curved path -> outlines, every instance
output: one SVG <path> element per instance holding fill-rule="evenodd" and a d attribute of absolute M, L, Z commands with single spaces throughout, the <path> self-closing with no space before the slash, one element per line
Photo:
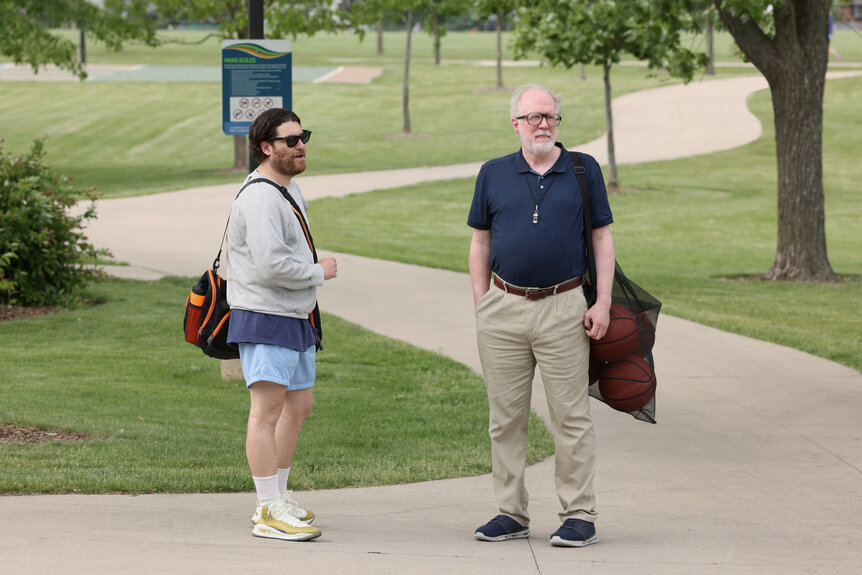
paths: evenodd
<path fill-rule="evenodd" d="M 657 425 L 649 426 L 597 403 L 593 409 L 599 440 L 598 489 L 601 544 L 578 550 L 550 548 L 547 538 L 558 525 L 551 459 L 528 469 L 533 533 L 531 539 L 497 544 L 474 542 L 471 531 L 495 512 L 490 478 L 486 476 L 385 487 L 304 492 L 300 499 L 317 513 L 326 536 L 308 544 L 286 544 L 251 538 L 246 520 L 252 500 L 249 494 L 46 496 L 0 498 L 3 573 L 63 572 L 68 573 L 223 573 L 280 568 L 302 573 L 506 574 L 621 573 L 699 574 L 858 573 L 862 562 L 862 374 L 798 351 L 714 330 L 665 315 L 661 318 L 655 353 L 661 384 Z M 339 277 L 319 291 L 323 309 L 373 330 L 452 357 L 478 370 L 468 277 L 460 274 L 340 254 Z M 640 162 L 726 149 L 758 138 L 760 127 L 744 106 L 747 95 L 767 86 L 761 77 L 753 77 L 660 88 L 614 100 L 620 162 Z M 95 244 L 110 246 L 117 258 L 135 263 L 127 275 L 146 278 L 168 273 L 195 276 L 211 261 L 236 185 L 100 202 L 100 219 L 88 233 Z M 302 177 L 300 183 L 308 199 L 476 174 L 479 164 L 347 175 Z M 602 140 L 576 147 L 604 159 Z M 534 409 L 546 412 L 540 384 L 534 387 Z"/>

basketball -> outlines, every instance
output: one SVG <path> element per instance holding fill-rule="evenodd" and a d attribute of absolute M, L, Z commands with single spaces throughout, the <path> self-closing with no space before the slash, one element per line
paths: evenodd
<path fill-rule="evenodd" d="M 639 328 L 637 320 L 633 312 L 620 304 L 612 304 L 610 308 L 610 322 L 607 332 L 601 340 L 590 339 L 591 355 L 601 361 L 611 362 L 622 359 L 635 352 L 638 345 L 638 334 Z"/>
<path fill-rule="evenodd" d="M 654 396 L 656 385 L 656 378 L 652 367 L 641 357 L 637 355 L 630 355 L 624 359 L 605 365 L 600 374 L 599 387 L 603 400 L 614 409 L 625 412 L 637 411 L 647 405 Z"/>
<path fill-rule="evenodd" d="M 649 353 L 652 349 L 655 342 L 655 327 L 650 318 L 645 313 L 641 312 L 637 314 L 636 319 L 638 327 L 638 334 L 637 338 L 644 354 Z"/>

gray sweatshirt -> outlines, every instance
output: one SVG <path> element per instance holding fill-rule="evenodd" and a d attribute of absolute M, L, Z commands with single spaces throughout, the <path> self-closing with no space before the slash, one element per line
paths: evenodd
<path fill-rule="evenodd" d="M 228 282 L 227 301 L 231 308 L 289 317 L 306 318 L 316 304 L 316 286 L 324 284 L 324 269 L 315 263 L 301 226 L 289 203 L 277 188 L 267 183 L 256 183 L 247 187 L 233 203 L 228 224 L 226 244 L 226 278 Z M 307 206 L 297 184 L 292 180 L 287 190 L 305 214 Z M 255 170 L 246 180 L 266 177 Z"/>

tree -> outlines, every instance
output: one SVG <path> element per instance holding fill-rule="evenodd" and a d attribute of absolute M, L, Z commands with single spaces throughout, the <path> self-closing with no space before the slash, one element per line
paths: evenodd
<path fill-rule="evenodd" d="M 713 7 L 711 5 L 704 10 L 705 18 L 704 31 L 705 35 L 706 53 L 708 61 L 705 73 L 708 75 L 715 75 L 714 64 L 714 34 L 716 17 L 716 13 Z"/>
<path fill-rule="evenodd" d="M 154 23 L 147 13 L 149 3 L 144 0 L 104 0 L 104 8 L 85 0 L 0 0 L 0 54 L 10 57 L 17 64 L 28 64 L 37 72 L 48 63 L 72 72 L 82 79 L 87 78 L 84 66 L 77 56 L 75 43 L 53 33 L 52 29 L 73 26 L 88 31 L 112 49 L 120 51 L 124 40 L 141 40 L 152 46 L 157 45 Z"/>
<path fill-rule="evenodd" d="M 411 55 L 411 43 L 415 14 L 426 9 L 433 0 L 363 0 L 355 3 L 351 11 L 352 25 L 358 30 L 365 26 L 376 25 L 382 23 L 384 17 L 392 17 L 399 20 L 403 17 L 406 27 L 406 42 L 402 91 L 403 133 L 411 133 L 411 126 L 409 110 L 409 74 Z M 377 29 L 382 30 L 382 26 Z"/>
<path fill-rule="evenodd" d="M 663 68 L 689 82 L 696 69 L 706 66 L 705 55 L 695 53 L 683 46 L 681 35 L 685 31 L 700 31 L 700 20 L 694 8 L 694 3 L 687 0 L 595 0 L 589 3 L 578 0 L 536 0 L 520 8 L 515 43 L 516 53 L 521 56 L 532 50 L 538 51 L 551 65 L 561 65 L 571 69 L 575 64 L 589 63 L 601 66 L 603 70 L 608 151 L 608 185 L 614 187 L 618 185 L 616 165 L 611 100 L 610 69 L 625 55 L 631 55 L 640 60 L 645 60 L 650 68 Z"/>
<path fill-rule="evenodd" d="M 429 12 L 425 22 L 425 27 L 431 34 L 433 38 L 434 54 L 435 65 L 439 65 L 441 58 L 440 54 L 441 42 L 441 37 L 446 34 L 446 28 L 443 23 L 448 18 L 466 13 L 469 8 L 469 4 L 460 0 L 426 0 L 424 8 Z"/>
<path fill-rule="evenodd" d="M 335 2 L 328 0 L 307 0 L 286 2 L 282 0 L 267 0 L 265 4 L 266 21 L 269 27 L 268 36 L 274 38 L 281 38 L 289 36 L 295 40 L 299 34 L 311 36 L 319 32 L 335 32 L 347 29 L 351 24 L 349 11 L 343 11 L 338 9 Z M 357 33 L 365 33 L 361 29 Z"/>
<path fill-rule="evenodd" d="M 411 126 L 409 110 L 409 68 L 411 56 L 411 41 L 414 13 L 412 9 L 408 9 L 406 16 L 406 43 L 402 95 L 403 126 L 402 131 L 405 133 L 411 133 Z"/>
<path fill-rule="evenodd" d="M 770 88 L 774 115 L 778 184 L 777 194 L 778 208 L 777 253 L 773 266 L 766 274 L 766 279 L 779 280 L 822 281 L 834 280 L 835 276 L 827 258 L 822 163 L 823 98 L 828 57 L 828 16 L 830 3 L 825 0 L 786 0 L 770 2 L 763 0 L 713 0 L 720 19 L 747 58 L 765 77 Z"/>
<path fill-rule="evenodd" d="M 384 21 L 387 20 L 387 12 L 393 3 L 386 0 L 352 0 L 349 4 L 350 19 L 353 25 L 360 34 L 364 27 L 374 27 L 377 39 L 377 54 L 382 56 L 384 52 L 383 43 Z"/>
<path fill-rule="evenodd" d="M 485 20 L 493 16 L 495 17 L 497 38 L 496 47 L 496 52 L 497 60 L 496 67 L 497 73 L 496 88 L 500 90 L 504 89 L 502 77 L 502 35 L 504 18 L 515 10 L 517 6 L 517 0 L 476 0 L 475 5 L 476 12 L 478 17 Z"/>
<path fill-rule="evenodd" d="M 357 4 L 357 10 L 353 12 L 353 24 L 358 27 L 362 24 L 372 24 L 380 21 L 384 14 L 404 18 L 406 29 L 406 42 L 402 91 L 403 133 L 411 133 L 411 126 L 409 110 L 409 74 L 411 55 L 411 43 L 415 14 L 428 8 L 429 4 L 432 0 L 365 0 Z"/>

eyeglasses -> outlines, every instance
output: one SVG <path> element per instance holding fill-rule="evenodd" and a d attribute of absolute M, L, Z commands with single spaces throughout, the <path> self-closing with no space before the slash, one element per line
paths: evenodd
<path fill-rule="evenodd" d="M 308 130 L 302 130 L 301 134 L 288 136 L 271 138 L 270 142 L 278 141 L 279 140 L 283 140 L 289 148 L 294 148 L 300 140 L 304 144 L 308 142 L 311 136 L 312 131 Z"/>
<path fill-rule="evenodd" d="M 530 113 L 525 115 L 514 117 L 518 120 L 525 119 L 529 125 L 537 126 L 541 124 L 543 119 L 546 120 L 549 126 L 559 126 L 562 118 L 561 115 L 557 114 Z"/>

